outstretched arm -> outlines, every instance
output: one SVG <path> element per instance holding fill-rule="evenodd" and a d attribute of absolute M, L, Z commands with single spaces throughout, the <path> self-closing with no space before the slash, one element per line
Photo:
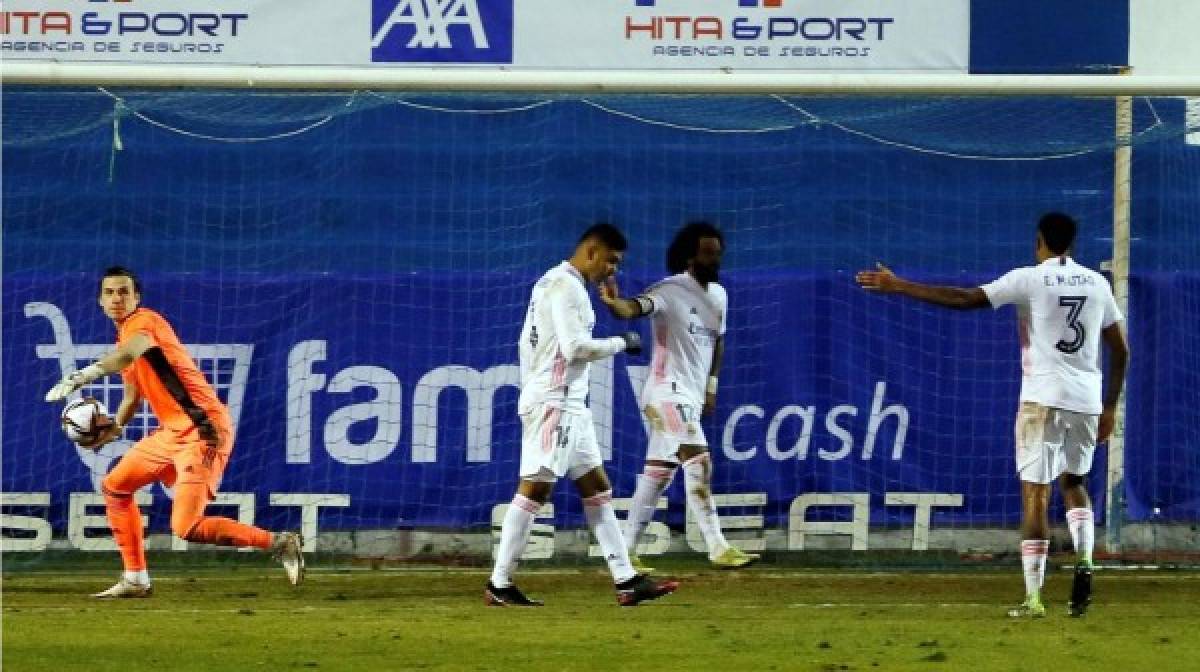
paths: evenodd
<path fill-rule="evenodd" d="M 652 313 L 654 309 L 653 302 L 650 298 L 641 296 L 630 299 L 620 297 L 619 290 L 614 278 L 610 277 L 606 282 L 600 285 L 599 292 L 599 298 L 609 309 L 612 315 L 620 319 L 633 319 L 643 317 Z"/>
<path fill-rule="evenodd" d="M 924 302 L 954 309 L 963 310 L 990 307 L 991 305 L 985 292 L 980 287 L 964 288 L 928 285 L 906 280 L 897 276 L 889 269 L 880 263 L 875 271 L 861 271 L 856 274 L 856 280 L 861 287 L 870 291 L 901 294 Z"/>
<path fill-rule="evenodd" d="M 1129 350 L 1119 322 L 1103 329 L 1102 336 L 1109 353 L 1109 370 L 1106 389 L 1103 402 L 1103 410 L 1099 420 L 1097 438 L 1097 442 L 1105 442 L 1114 430 L 1116 409 L 1124 382 L 1129 358 Z"/>
<path fill-rule="evenodd" d="M 110 353 L 96 362 L 105 369 L 105 374 L 117 373 L 130 365 L 153 346 L 153 342 L 143 334 L 136 334 L 112 353 Z"/>
<path fill-rule="evenodd" d="M 115 350 L 83 369 L 67 374 L 45 396 L 46 401 L 53 402 L 62 400 L 78 389 L 103 376 L 118 372 L 127 367 L 144 354 L 154 344 L 149 338 L 141 334 L 136 334 Z"/>

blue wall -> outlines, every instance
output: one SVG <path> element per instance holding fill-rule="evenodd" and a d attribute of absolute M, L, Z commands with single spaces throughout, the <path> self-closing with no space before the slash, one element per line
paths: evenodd
<path fill-rule="evenodd" d="M 1076 213 L 1083 224 L 1076 257 L 1094 267 L 1108 256 L 1111 213 L 1111 115 L 1102 102 L 1032 102 L 981 122 L 986 102 L 801 100 L 808 109 L 884 139 L 949 152 L 1027 158 L 1095 147 L 1076 157 L 1040 160 L 972 160 L 899 148 L 825 123 L 766 133 L 706 133 L 632 120 L 577 101 L 558 101 L 504 114 L 430 112 L 392 102 L 365 104 L 301 134 L 263 142 L 221 142 L 185 136 L 125 115 L 120 122 L 121 151 L 112 149 L 111 100 L 90 93 L 6 91 L 3 264 L 3 490 L 52 492 L 55 521 L 65 517 L 66 493 L 93 489 L 90 472 L 56 428 L 55 409 L 39 399 L 61 371 L 36 348 L 55 341 L 48 320 L 23 313 L 28 303 L 47 302 L 62 310 L 75 343 L 107 343 L 113 333 L 91 298 L 98 269 L 115 262 L 130 265 L 146 276 L 145 304 L 168 315 L 186 342 L 254 344 L 236 450 L 224 490 L 259 492 L 260 519 L 269 523 L 284 515 L 264 504 L 270 492 L 348 492 L 352 507 L 323 514 L 322 525 L 484 526 L 492 505 L 509 499 L 518 464 L 513 389 L 495 394 L 491 460 L 466 459 L 465 395 L 452 389 L 441 396 L 437 462 L 412 460 L 414 386 L 427 372 L 447 365 L 485 368 L 516 362 L 515 339 L 531 281 L 565 255 L 583 225 L 602 217 L 621 224 L 633 244 L 620 282 L 630 292 L 660 275 L 663 251 L 673 229 L 688 217 L 711 216 L 730 236 L 725 276 L 731 299 L 729 348 L 718 415 L 706 428 L 717 449 L 718 492 L 768 492 L 767 516 L 777 524 L 793 497 L 811 491 L 870 491 L 875 523 L 905 522 L 910 514 L 881 505 L 884 492 L 961 492 L 964 507 L 939 511 L 934 523 L 1015 524 L 1020 505 L 1012 467 L 1011 429 L 1020 379 L 1012 312 L 957 314 L 861 293 L 851 273 L 884 259 L 900 272 L 951 284 L 977 284 L 1032 260 L 1033 221 L 1048 208 Z M 1200 518 L 1200 406 L 1197 399 L 1200 305 L 1196 150 L 1175 137 L 1152 138 L 1137 147 L 1129 400 L 1126 495 L 1130 518 L 1144 521 L 1154 506 L 1176 521 Z M 308 464 L 287 463 L 290 352 L 305 341 L 326 341 L 327 359 L 312 368 L 328 378 L 353 365 L 385 368 L 399 381 L 404 411 L 394 451 L 373 464 L 344 465 L 325 451 L 325 421 L 339 409 L 374 398 L 371 388 L 312 394 L 313 454 Z M 198 95 L 128 100 L 154 121 L 213 137 L 265 137 L 308 125 L 347 99 Z M 751 126 L 793 116 L 774 101 L 735 99 L 705 102 L 632 97 L 603 102 L 678 126 Z M 644 440 L 626 368 L 646 363 L 620 357 L 613 380 L 612 472 L 619 497 L 631 494 Z M 789 405 L 815 408 L 816 421 L 807 458 L 772 459 L 763 444 L 772 416 Z M 877 383 L 885 383 L 884 406 L 903 405 L 911 420 L 899 460 L 891 456 L 897 421 L 885 418 L 873 457 L 861 456 Z M 505 109 L 526 102 L 504 97 L 428 97 L 440 107 Z M 841 404 L 857 410 L 834 421 L 853 437 L 854 451 L 835 458 L 840 440 L 824 425 L 828 412 Z M 1183 109 L 1169 102 L 1139 113 L 1140 128 L 1155 114 L 1178 126 Z M 366 443 L 381 430 L 366 419 L 348 430 L 351 443 Z M 794 417 L 779 428 L 780 446 L 796 443 L 801 425 Z M 766 416 L 743 415 L 726 446 L 721 439 L 732 416 L 750 406 Z M 578 522 L 567 487 L 558 503 Z M 1091 488 L 1102 492 L 1103 452 Z M 619 328 L 602 316 L 597 333 Z"/>

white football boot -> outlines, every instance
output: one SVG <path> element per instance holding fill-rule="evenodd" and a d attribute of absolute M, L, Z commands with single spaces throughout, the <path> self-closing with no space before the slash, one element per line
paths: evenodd
<path fill-rule="evenodd" d="M 142 584 L 129 581 L 123 577 L 110 588 L 92 595 L 92 597 L 102 599 L 143 598 L 152 597 L 153 589 L 151 584 Z"/>
<path fill-rule="evenodd" d="M 292 532 L 284 532 L 276 535 L 272 550 L 275 558 L 280 561 L 284 568 L 289 582 L 293 585 L 298 585 L 304 580 L 305 562 L 302 549 L 304 540 L 300 534 Z"/>

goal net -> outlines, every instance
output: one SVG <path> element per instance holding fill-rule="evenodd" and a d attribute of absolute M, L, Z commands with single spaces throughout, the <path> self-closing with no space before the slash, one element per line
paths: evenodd
<path fill-rule="evenodd" d="M 3 92 L 3 538 L 6 562 L 33 562 L 55 551 L 111 551 L 98 483 L 112 462 L 155 425 L 144 410 L 119 441 L 97 453 L 73 447 L 57 428 L 57 407 L 40 401 L 50 384 L 111 348 L 115 333 L 95 302 L 99 271 L 122 264 L 142 275 L 144 303 L 170 320 L 234 415 L 237 442 L 213 510 L 273 529 L 304 529 L 310 549 L 341 563 L 364 559 L 485 562 L 518 476 L 516 341 L 533 280 L 568 255 L 579 232 L 596 220 L 616 223 L 632 244 L 617 280 L 628 295 L 663 277 L 665 247 L 683 222 L 707 218 L 728 238 L 722 279 L 731 301 L 717 413 L 703 425 L 715 462 L 714 491 L 729 538 L 748 550 L 928 552 L 937 561 L 1015 552 L 1021 501 L 1013 463 L 1013 424 L 1021 375 L 1015 315 L 1011 310 L 958 313 L 868 294 L 854 284 L 853 273 L 882 262 L 909 278 L 974 286 L 1033 261 L 1034 223 L 1045 210 L 1068 211 L 1082 223 L 1074 256 L 1087 266 L 1107 268 L 1115 246 L 1129 249 L 1128 331 L 1133 353 L 1122 426 L 1123 462 L 1111 475 L 1101 449 L 1088 486 L 1115 559 L 1195 559 L 1200 504 L 1200 339 L 1200 194 L 1200 107 L 1182 98 L 1135 97 L 1130 133 L 1118 132 L 1113 98 L 1002 96 L 565 95 L 107 90 L 103 88 L 6 87 Z M 617 499 L 631 497 L 647 443 L 637 398 L 649 358 L 621 356 L 593 365 L 590 402 Z M 590 545 L 577 495 L 564 482 L 543 512 L 527 557 L 583 560 Z M 643 543 L 642 554 L 689 553 L 703 547 L 676 482 Z M 154 484 L 140 494 L 152 551 L 185 548 L 169 538 L 170 491 Z M 1132 147 L 1129 240 L 1114 239 L 1114 152 Z M 85 390 L 115 409 L 122 389 L 112 376 Z M 597 304 L 597 335 L 625 329 Z M 1070 548 L 1056 497 L 1056 548 Z"/>

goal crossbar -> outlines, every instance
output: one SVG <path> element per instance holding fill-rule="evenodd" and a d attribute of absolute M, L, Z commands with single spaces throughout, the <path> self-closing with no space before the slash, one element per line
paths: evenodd
<path fill-rule="evenodd" d="M 749 94 L 927 95 L 1200 96 L 1200 75 L 1160 76 L 1122 75 L 974 75 L 959 73 L 840 73 L 655 71 L 571 70 L 500 70 L 492 68 L 405 68 L 306 66 L 248 66 L 24 62 L 8 60 L 0 64 L 0 77 L 5 85 L 112 86 L 183 88 L 352 90 L 357 89 L 454 92 L 459 91 L 694 94 L 701 93 Z"/>

